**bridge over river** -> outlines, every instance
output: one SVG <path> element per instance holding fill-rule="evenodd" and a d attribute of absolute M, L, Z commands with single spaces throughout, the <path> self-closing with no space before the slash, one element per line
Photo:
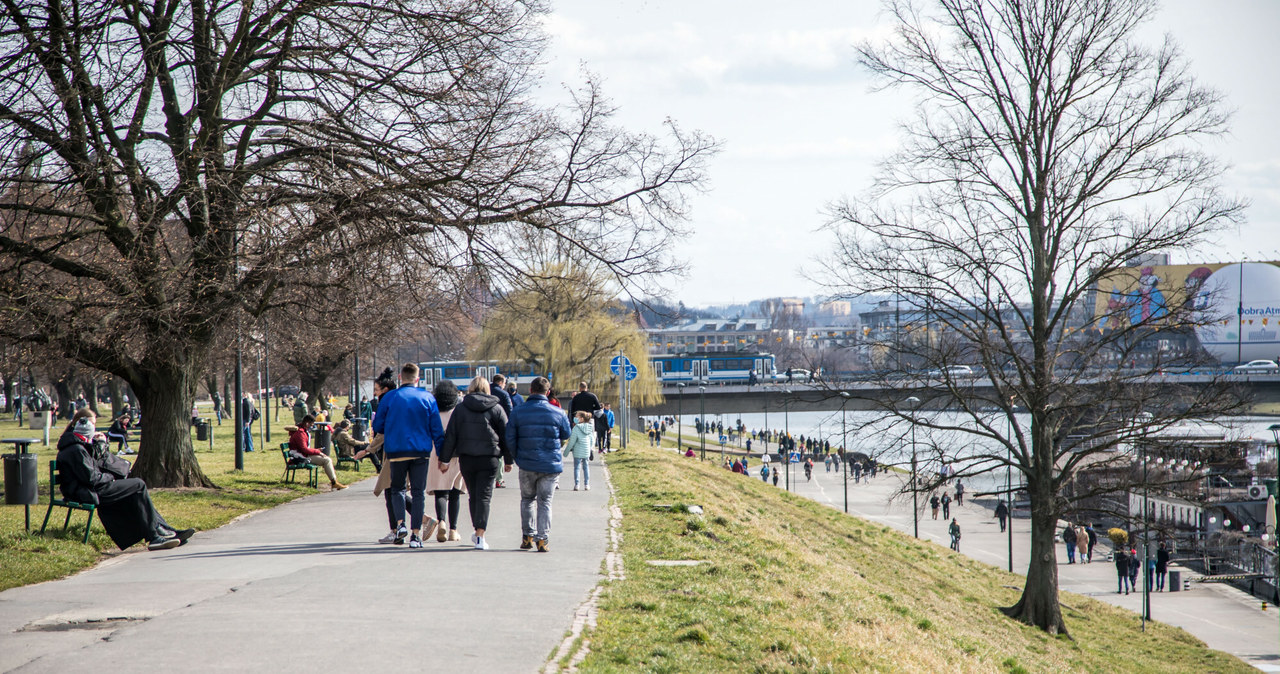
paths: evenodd
<path fill-rule="evenodd" d="M 910 382 L 900 386 L 886 386 L 879 382 L 853 381 L 829 381 L 810 383 L 797 382 L 789 384 L 774 383 L 751 386 L 736 384 L 708 384 L 703 392 L 698 385 L 688 385 L 682 388 L 673 385 L 663 386 L 664 403 L 635 410 L 640 414 L 649 416 L 699 413 L 700 405 L 705 405 L 705 414 L 726 414 L 789 409 L 793 411 L 838 411 L 843 407 L 849 411 L 878 409 L 885 401 L 906 399 L 915 395 L 926 408 L 935 399 L 939 404 L 948 397 L 941 395 L 941 382 Z M 1228 379 L 1243 388 L 1254 412 L 1280 412 L 1280 373 L 1271 374 L 1227 375 Z M 1150 385 L 1158 387 L 1203 386 L 1220 379 L 1223 375 L 1203 374 L 1167 374 L 1148 378 Z M 978 398 L 994 396 L 990 380 L 985 378 L 975 378 L 962 384 Z"/>

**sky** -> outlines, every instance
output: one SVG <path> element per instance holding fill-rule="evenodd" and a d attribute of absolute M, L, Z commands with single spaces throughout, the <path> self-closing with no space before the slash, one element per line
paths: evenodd
<path fill-rule="evenodd" d="M 691 234 L 678 255 L 688 263 L 688 277 L 671 282 L 672 297 L 694 307 L 770 297 L 822 295 L 820 258 L 828 251 L 833 238 L 821 229 L 828 218 L 824 209 L 835 200 L 865 194 L 879 162 L 898 145 L 898 124 L 911 116 L 911 101 L 903 93 L 871 91 L 871 78 L 856 64 L 855 44 L 887 37 L 891 26 L 875 0 L 763 2 L 748 0 L 555 0 L 544 24 L 551 39 L 543 88 L 546 96 L 563 100 L 563 87 L 580 85 L 586 73 L 603 83 L 603 91 L 619 108 L 617 121 L 630 130 L 658 133 L 668 117 L 684 128 L 704 131 L 724 143 L 722 151 L 709 165 L 708 192 L 692 197 Z M 1227 192 L 1250 201 L 1245 223 L 1204 250 L 1174 254 L 1173 263 L 1280 259 L 1280 76 L 1280 0 L 1167 0 L 1141 37 L 1151 45 L 1167 33 L 1181 46 L 1197 79 L 1223 92 L 1235 112 L 1231 135 L 1207 148 L 1231 166 L 1222 183 Z"/>

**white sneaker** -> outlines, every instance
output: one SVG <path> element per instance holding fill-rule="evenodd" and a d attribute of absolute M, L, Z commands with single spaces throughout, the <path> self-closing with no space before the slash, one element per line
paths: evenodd
<path fill-rule="evenodd" d="M 579 487 L 576 483 L 573 489 L 575 491 L 579 491 Z"/>
<path fill-rule="evenodd" d="M 479 550 L 489 550 L 489 546 L 483 537 L 478 537 L 472 536 L 476 541 L 474 549 Z"/>
<path fill-rule="evenodd" d="M 394 543 L 396 536 L 396 532 L 393 530 L 388 534 L 377 541 L 377 543 L 382 544 L 390 544 Z"/>
<path fill-rule="evenodd" d="M 585 490 L 589 491 L 590 490 L 590 486 L 585 484 L 584 489 Z"/>

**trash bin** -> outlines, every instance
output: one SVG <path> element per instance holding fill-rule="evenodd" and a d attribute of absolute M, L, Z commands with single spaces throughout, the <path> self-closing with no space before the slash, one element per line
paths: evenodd
<path fill-rule="evenodd" d="M 34 505 L 38 503 L 37 460 L 37 454 L 25 453 L 27 454 L 7 454 L 3 456 L 3 470 L 5 490 L 5 503 L 9 505 Z"/>
<path fill-rule="evenodd" d="M 1169 591 L 1174 592 L 1182 591 L 1182 584 L 1181 571 L 1173 570 L 1168 571 L 1168 579 Z"/>
<path fill-rule="evenodd" d="M 197 433 L 197 440 L 202 442 L 209 441 L 210 423 L 207 419 L 200 419 L 197 423 L 196 429 Z"/>
<path fill-rule="evenodd" d="M 332 433 L 331 426 L 327 423 L 317 423 L 315 426 L 314 440 L 316 448 L 321 450 L 325 455 L 329 455 L 331 451 L 332 437 Z"/>
<path fill-rule="evenodd" d="M 358 417 L 354 419 L 353 430 L 353 438 L 358 441 L 366 440 L 367 428 L 367 419 L 362 417 Z"/>

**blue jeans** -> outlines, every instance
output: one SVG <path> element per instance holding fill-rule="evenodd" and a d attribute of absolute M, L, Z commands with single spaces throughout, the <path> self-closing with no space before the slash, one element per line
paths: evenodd
<path fill-rule="evenodd" d="M 1066 542 L 1066 549 L 1069 563 L 1074 563 L 1075 561 L 1076 543 L 1072 542 Z"/>
<path fill-rule="evenodd" d="M 589 463 L 588 458 L 575 458 L 573 460 L 573 464 L 574 486 L 577 487 L 579 483 L 579 467 L 581 470 L 581 483 L 585 486 L 589 486 Z"/>
<path fill-rule="evenodd" d="M 551 526 L 552 516 L 551 504 L 560 474 L 529 471 L 521 469 L 519 473 L 519 481 L 521 497 L 521 518 L 523 535 L 532 537 L 537 540 L 547 540 Z M 536 528 L 535 525 L 535 500 L 536 502 Z"/>
<path fill-rule="evenodd" d="M 252 437 L 253 436 L 252 429 L 252 424 L 245 424 L 243 428 L 243 447 L 245 452 L 254 452 Z"/>

